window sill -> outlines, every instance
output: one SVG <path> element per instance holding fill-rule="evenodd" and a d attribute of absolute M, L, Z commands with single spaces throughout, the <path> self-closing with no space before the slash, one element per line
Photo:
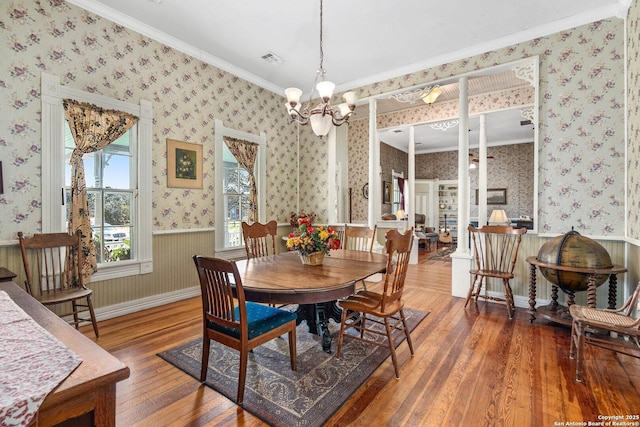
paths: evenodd
<path fill-rule="evenodd" d="M 121 278 L 136 275 L 152 273 L 153 269 L 153 263 L 152 259 L 147 261 L 121 261 L 114 263 L 109 263 L 98 266 L 98 271 L 91 276 L 91 282 L 96 282 Z"/>

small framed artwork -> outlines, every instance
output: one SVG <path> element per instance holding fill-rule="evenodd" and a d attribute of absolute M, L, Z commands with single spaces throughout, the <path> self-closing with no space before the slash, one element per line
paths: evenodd
<path fill-rule="evenodd" d="M 487 205 L 507 205 L 507 188 L 501 188 L 499 189 L 487 189 Z M 479 203 L 479 191 L 480 190 L 476 189 L 476 205 L 480 204 Z"/>
<path fill-rule="evenodd" d="M 175 188 L 186 188 L 203 189 L 203 149 L 202 145 L 178 141 L 177 140 L 167 139 L 167 171 L 168 179 L 167 186 Z"/>
<path fill-rule="evenodd" d="M 391 182 L 385 181 L 383 181 L 383 204 L 391 204 L 391 192 L 392 194 Z"/>

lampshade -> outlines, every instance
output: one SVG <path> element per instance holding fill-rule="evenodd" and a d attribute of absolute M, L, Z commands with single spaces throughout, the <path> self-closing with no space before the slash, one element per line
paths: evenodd
<path fill-rule="evenodd" d="M 358 98 L 357 94 L 353 91 L 349 91 L 345 93 L 344 92 L 343 97 L 346 103 L 350 106 L 351 106 L 355 105 L 358 99 Z"/>
<path fill-rule="evenodd" d="M 501 210 L 497 209 L 499 210 L 493 210 L 490 216 L 489 221 L 489 225 L 509 225 L 510 221 L 507 216 L 505 210 Z"/>
<path fill-rule="evenodd" d="M 328 134 L 331 128 L 332 122 L 332 117 L 328 114 L 323 115 L 321 114 L 315 114 L 310 116 L 309 120 L 313 131 L 316 135 L 320 136 L 324 136 Z"/>
<path fill-rule="evenodd" d="M 299 103 L 300 99 L 302 95 L 302 90 L 298 88 L 292 87 L 285 89 L 285 94 L 287 98 L 288 103 L 293 105 L 294 106 Z"/>
<path fill-rule="evenodd" d="M 331 97 L 333 93 L 334 87 L 335 89 L 335 84 L 329 81 L 321 81 L 317 83 L 316 88 L 320 96 L 323 100 L 325 102 L 327 102 Z"/>
<path fill-rule="evenodd" d="M 405 216 L 405 211 L 401 209 L 399 209 L 396 213 L 396 218 L 400 220 L 404 219 L 406 215 Z"/>

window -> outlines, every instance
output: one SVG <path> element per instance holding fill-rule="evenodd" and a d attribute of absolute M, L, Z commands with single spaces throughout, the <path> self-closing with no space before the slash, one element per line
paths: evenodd
<path fill-rule="evenodd" d="M 149 273 L 153 271 L 152 250 L 151 164 L 152 152 L 152 107 L 150 102 L 141 100 L 139 104 L 133 104 L 63 86 L 57 76 L 42 73 L 42 214 L 42 232 L 55 232 L 66 231 L 66 224 L 71 168 L 68 161 L 74 143 L 65 120 L 62 99 L 67 98 L 94 104 L 103 108 L 113 109 L 136 115 L 140 120 L 128 132 L 99 152 L 84 156 L 86 180 L 98 261 L 98 272 L 92 276 L 92 282 L 139 274 Z"/>
<path fill-rule="evenodd" d="M 254 170 L 258 192 L 258 221 L 266 222 L 265 184 L 266 180 L 266 135 L 263 131 L 259 136 L 225 127 L 222 121 L 216 119 L 215 124 L 215 248 L 217 256 L 228 259 L 237 258 L 245 256 L 244 244 L 241 233 L 241 222 L 248 219 L 249 197 L 249 189 L 248 174 L 231 153 L 224 141 L 224 137 L 229 137 L 240 140 L 258 144 L 258 152 Z"/>
<path fill-rule="evenodd" d="M 135 228 L 135 188 L 137 172 L 136 154 L 137 140 L 137 127 L 135 124 L 130 130 L 102 150 L 83 156 L 92 230 L 96 248 L 97 263 L 102 263 L 136 259 L 136 234 L 132 232 Z M 71 167 L 69 163 L 75 144 L 67 122 L 65 120 L 65 169 L 66 211 L 65 218 L 69 217 L 71 190 Z"/>

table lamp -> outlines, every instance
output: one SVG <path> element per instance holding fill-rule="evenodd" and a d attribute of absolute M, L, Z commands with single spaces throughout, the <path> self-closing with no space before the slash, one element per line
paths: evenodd
<path fill-rule="evenodd" d="M 489 221 L 489 225 L 510 225 L 510 221 L 506 214 L 507 213 L 503 210 L 497 209 L 498 210 L 493 210 L 490 216 Z"/>

